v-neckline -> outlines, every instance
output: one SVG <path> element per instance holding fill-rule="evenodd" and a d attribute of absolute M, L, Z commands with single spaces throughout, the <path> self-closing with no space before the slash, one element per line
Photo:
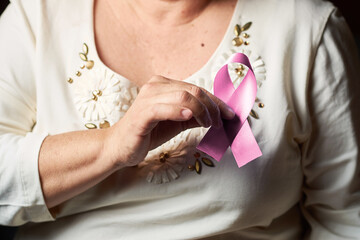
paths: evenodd
<path fill-rule="evenodd" d="M 210 57 L 205 64 L 187 78 L 182 80 L 186 82 L 191 82 L 191 79 L 193 79 L 200 75 L 204 70 L 208 68 L 217 57 L 222 50 L 222 48 L 228 44 L 224 44 L 231 38 L 233 34 L 232 30 L 236 23 L 238 19 L 240 12 L 241 6 L 243 2 L 242 0 L 237 0 L 231 19 L 227 27 L 227 29 L 222 39 Z M 132 83 L 129 79 L 118 73 L 106 65 L 101 59 L 98 53 L 95 39 L 94 12 L 94 6 L 95 0 L 92 0 L 91 5 L 91 11 L 90 18 L 91 18 L 89 26 L 89 45 L 93 51 L 92 57 L 96 63 L 110 71 L 121 79 L 126 80 Z"/>

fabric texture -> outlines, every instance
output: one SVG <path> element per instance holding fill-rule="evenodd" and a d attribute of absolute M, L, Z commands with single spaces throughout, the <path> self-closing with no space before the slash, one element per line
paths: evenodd
<path fill-rule="evenodd" d="M 196 147 L 206 132 L 204 128 L 188 130 L 151 152 L 139 166 L 121 170 L 96 186 L 59 206 L 57 215 L 53 217 L 46 207 L 40 185 L 37 160 L 42 141 L 46 136 L 76 130 L 87 130 L 85 124 L 98 127 L 106 122 L 112 125 L 124 115 L 137 95 L 138 87 L 103 64 L 97 55 L 93 29 L 93 1 L 83 0 L 13 0 L 0 19 L 0 225 L 21 226 L 16 239 L 146 239 L 224 239 L 360 239 L 359 146 L 360 114 L 357 108 L 360 104 L 360 67 L 355 44 L 343 18 L 329 2 L 318 0 L 239 0 L 230 23 L 221 43 L 207 63 L 198 71 L 184 81 L 198 85 L 212 91 L 212 81 L 217 71 L 234 52 L 244 52 L 249 58 L 258 82 L 257 101 L 253 108 L 256 117 L 250 117 L 250 127 L 264 155 L 239 169 L 229 149 L 215 167 L 204 166 L 200 175 L 186 168 L 198 159 L 211 158 L 197 151 Z M 242 26 L 251 21 L 251 27 L 245 31 L 249 37 L 239 36 L 248 43 L 235 47 L 232 43 L 236 23 Z M 238 65 L 229 67 L 234 85 L 238 85 L 242 78 Z M 158 161 L 161 156 L 166 157 L 165 163 Z M 81 58 L 79 51 L 87 56 Z"/>

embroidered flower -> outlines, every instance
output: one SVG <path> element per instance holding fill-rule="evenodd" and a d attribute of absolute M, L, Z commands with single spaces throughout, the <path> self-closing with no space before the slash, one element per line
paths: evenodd
<path fill-rule="evenodd" d="M 233 54 L 239 52 L 245 54 L 249 59 L 255 75 L 257 82 L 258 87 L 262 86 L 263 82 L 266 78 L 266 73 L 265 64 L 261 57 L 252 51 L 247 49 L 239 49 L 237 50 L 232 48 L 228 51 L 223 53 L 220 58 L 215 65 L 212 72 L 212 78 L 214 78 L 217 72 L 228 60 Z M 229 74 L 236 89 L 239 85 L 246 75 L 247 71 L 247 67 L 241 64 L 237 63 L 230 63 L 228 66 L 229 70 Z"/>
<path fill-rule="evenodd" d="M 106 119 L 112 123 L 114 123 L 120 119 L 125 113 L 136 97 L 138 92 L 137 87 L 131 86 L 130 82 L 119 78 L 113 73 L 104 68 L 95 68 L 91 70 L 85 69 L 80 76 L 76 79 L 72 85 L 74 90 L 75 98 L 74 100 L 77 108 L 86 122 L 99 122 Z"/>
<path fill-rule="evenodd" d="M 202 138 L 206 131 L 204 128 L 197 128 L 193 129 L 190 129 L 180 133 L 169 141 L 165 143 L 157 148 L 149 152 L 144 161 L 138 165 L 139 170 L 142 174 L 146 176 L 146 180 L 150 183 L 154 183 L 158 184 L 170 182 L 179 178 L 182 171 L 188 165 L 188 161 L 191 157 L 194 149 Z"/>
<path fill-rule="evenodd" d="M 200 175 L 202 171 L 202 166 L 203 164 L 208 167 L 215 167 L 214 160 L 213 162 L 212 157 L 209 156 L 204 153 L 202 153 L 198 151 L 196 151 L 193 155 L 193 156 L 195 159 L 194 164 L 190 164 L 188 165 L 188 169 L 191 171 L 195 170 L 196 173 Z M 201 158 L 201 162 L 200 160 Z"/>

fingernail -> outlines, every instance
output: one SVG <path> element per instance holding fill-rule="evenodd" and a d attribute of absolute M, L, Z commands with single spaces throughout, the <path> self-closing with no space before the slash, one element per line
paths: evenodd
<path fill-rule="evenodd" d="M 233 109 L 231 107 L 227 106 L 227 111 L 225 112 L 226 118 L 227 118 L 231 119 L 235 117 L 235 113 Z"/>
<path fill-rule="evenodd" d="M 188 109 L 184 109 L 181 111 L 181 115 L 186 119 L 190 119 L 192 115 L 192 111 Z"/>

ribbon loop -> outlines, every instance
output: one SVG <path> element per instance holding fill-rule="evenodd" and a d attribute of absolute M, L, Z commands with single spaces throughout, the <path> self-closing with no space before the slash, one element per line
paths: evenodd
<path fill-rule="evenodd" d="M 232 108 L 236 115 L 232 120 L 223 120 L 223 127 L 219 128 L 211 127 L 206 134 L 200 143 L 197 148 L 202 151 L 211 156 L 219 162 L 229 146 L 230 146 L 236 161 L 239 167 L 244 165 L 262 155 L 261 151 L 252 132 L 247 119 L 255 101 L 257 89 L 256 79 L 247 56 L 241 53 L 235 53 L 225 65 L 218 71 L 214 80 L 214 94 Z M 228 63 L 239 63 L 248 67 L 248 72 L 238 87 L 235 89 L 230 77 L 228 70 Z"/>

